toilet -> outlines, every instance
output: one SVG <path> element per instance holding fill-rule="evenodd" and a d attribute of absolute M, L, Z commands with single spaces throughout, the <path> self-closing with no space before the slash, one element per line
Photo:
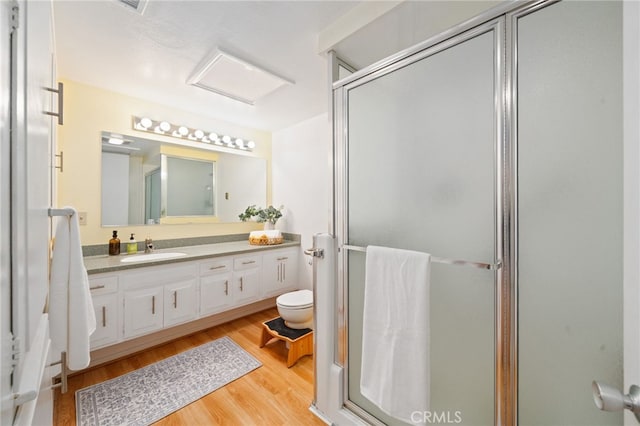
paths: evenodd
<path fill-rule="evenodd" d="M 291 292 L 280 295 L 276 298 L 277 310 L 284 321 L 286 326 L 293 329 L 300 329 L 311 328 L 313 324 L 313 292 L 305 289 Z"/>

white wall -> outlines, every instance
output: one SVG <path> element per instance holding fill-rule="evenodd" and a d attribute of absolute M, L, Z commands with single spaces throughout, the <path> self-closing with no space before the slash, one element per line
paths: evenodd
<path fill-rule="evenodd" d="M 330 164 L 331 126 L 326 113 L 272 134 L 272 165 L 273 205 L 277 207 L 281 205 L 285 206 L 283 217 L 278 221 L 276 228 L 286 232 L 302 234 L 302 249 L 311 248 L 314 233 L 328 232 L 329 224 L 331 169 Z M 300 256 L 299 288 L 312 289 L 312 269 L 307 256 Z"/>

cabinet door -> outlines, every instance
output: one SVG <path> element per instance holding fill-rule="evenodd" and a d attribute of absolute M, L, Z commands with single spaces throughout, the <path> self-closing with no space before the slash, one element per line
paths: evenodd
<path fill-rule="evenodd" d="M 118 338 L 118 297 L 117 293 L 98 295 L 92 297 L 96 320 L 96 329 L 91 336 L 91 348 L 93 349 L 113 343 L 117 342 Z"/>
<path fill-rule="evenodd" d="M 200 278 L 200 310 L 201 316 L 215 313 L 223 310 L 232 305 L 233 301 L 232 286 L 232 273 L 224 273 L 222 274 L 216 274 Z"/>
<path fill-rule="evenodd" d="M 144 334 L 161 329 L 163 326 L 163 287 L 154 287 L 137 290 L 124 291 L 124 337 L 127 338 Z"/>
<path fill-rule="evenodd" d="M 196 279 L 190 279 L 164 286 L 164 325 L 165 327 L 195 319 L 197 315 L 196 294 Z"/>
<path fill-rule="evenodd" d="M 283 252 L 273 253 L 263 256 L 263 296 L 268 297 L 278 295 L 290 290 L 296 288 L 298 283 L 297 276 L 298 269 L 297 264 L 298 255 L 297 251 L 285 251 Z"/>
<path fill-rule="evenodd" d="M 280 265 L 280 281 L 282 285 L 282 289 L 288 291 L 292 289 L 298 288 L 298 251 L 290 252 L 284 253 L 278 257 Z"/>
<path fill-rule="evenodd" d="M 234 273 L 234 287 L 233 289 L 234 305 L 243 305 L 254 301 L 258 299 L 260 286 L 261 268 L 255 268 L 239 272 Z"/>

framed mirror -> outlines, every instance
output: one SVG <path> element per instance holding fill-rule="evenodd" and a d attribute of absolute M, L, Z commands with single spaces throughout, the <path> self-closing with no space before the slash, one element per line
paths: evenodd
<path fill-rule="evenodd" d="M 113 137 L 112 132 L 102 132 L 101 139 L 102 146 L 101 213 L 103 227 L 154 224 L 240 222 L 238 216 L 249 204 L 266 205 L 267 193 L 267 172 L 265 159 L 235 154 L 180 146 L 148 139 L 130 136 Z"/>

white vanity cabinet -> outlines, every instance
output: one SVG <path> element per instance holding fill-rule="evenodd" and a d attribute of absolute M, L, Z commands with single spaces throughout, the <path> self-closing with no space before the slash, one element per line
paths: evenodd
<path fill-rule="evenodd" d="M 117 342 L 119 337 L 118 330 L 119 319 L 118 290 L 118 276 L 100 276 L 89 280 L 96 320 L 96 329 L 90 339 L 92 349 Z"/>
<path fill-rule="evenodd" d="M 91 337 L 91 348 L 97 352 L 101 360 L 111 357 L 111 352 L 119 356 L 126 351 L 132 352 L 156 343 L 161 339 L 177 338 L 181 333 L 187 333 L 210 327 L 211 322 L 232 315 L 256 312 L 273 306 L 272 297 L 297 288 L 297 267 L 299 247 L 253 251 L 180 262 L 151 265 L 140 264 L 133 268 L 90 275 L 90 284 L 98 328 Z"/>
<path fill-rule="evenodd" d="M 263 255 L 263 297 L 276 296 L 292 290 L 296 289 L 298 285 L 298 250 L 294 249 L 282 249 L 273 251 Z"/>
<path fill-rule="evenodd" d="M 200 264 L 200 316 L 220 312 L 232 307 L 244 305 L 259 300 L 261 281 L 261 272 L 262 259 L 260 255 L 217 258 Z"/>
<path fill-rule="evenodd" d="M 203 316 L 223 311 L 233 306 L 232 284 L 233 260 L 231 257 L 224 257 L 214 259 L 200 263 L 200 296 L 199 300 L 200 306 L 200 315 Z"/>
<path fill-rule="evenodd" d="M 181 264 L 165 265 L 147 268 L 141 268 L 131 272 L 127 271 L 122 273 L 121 278 L 123 290 L 124 320 L 124 338 L 130 338 L 194 319 L 198 316 L 198 308 L 196 301 L 196 296 L 198 277 L 198 266 L 194 261 Z"/>

